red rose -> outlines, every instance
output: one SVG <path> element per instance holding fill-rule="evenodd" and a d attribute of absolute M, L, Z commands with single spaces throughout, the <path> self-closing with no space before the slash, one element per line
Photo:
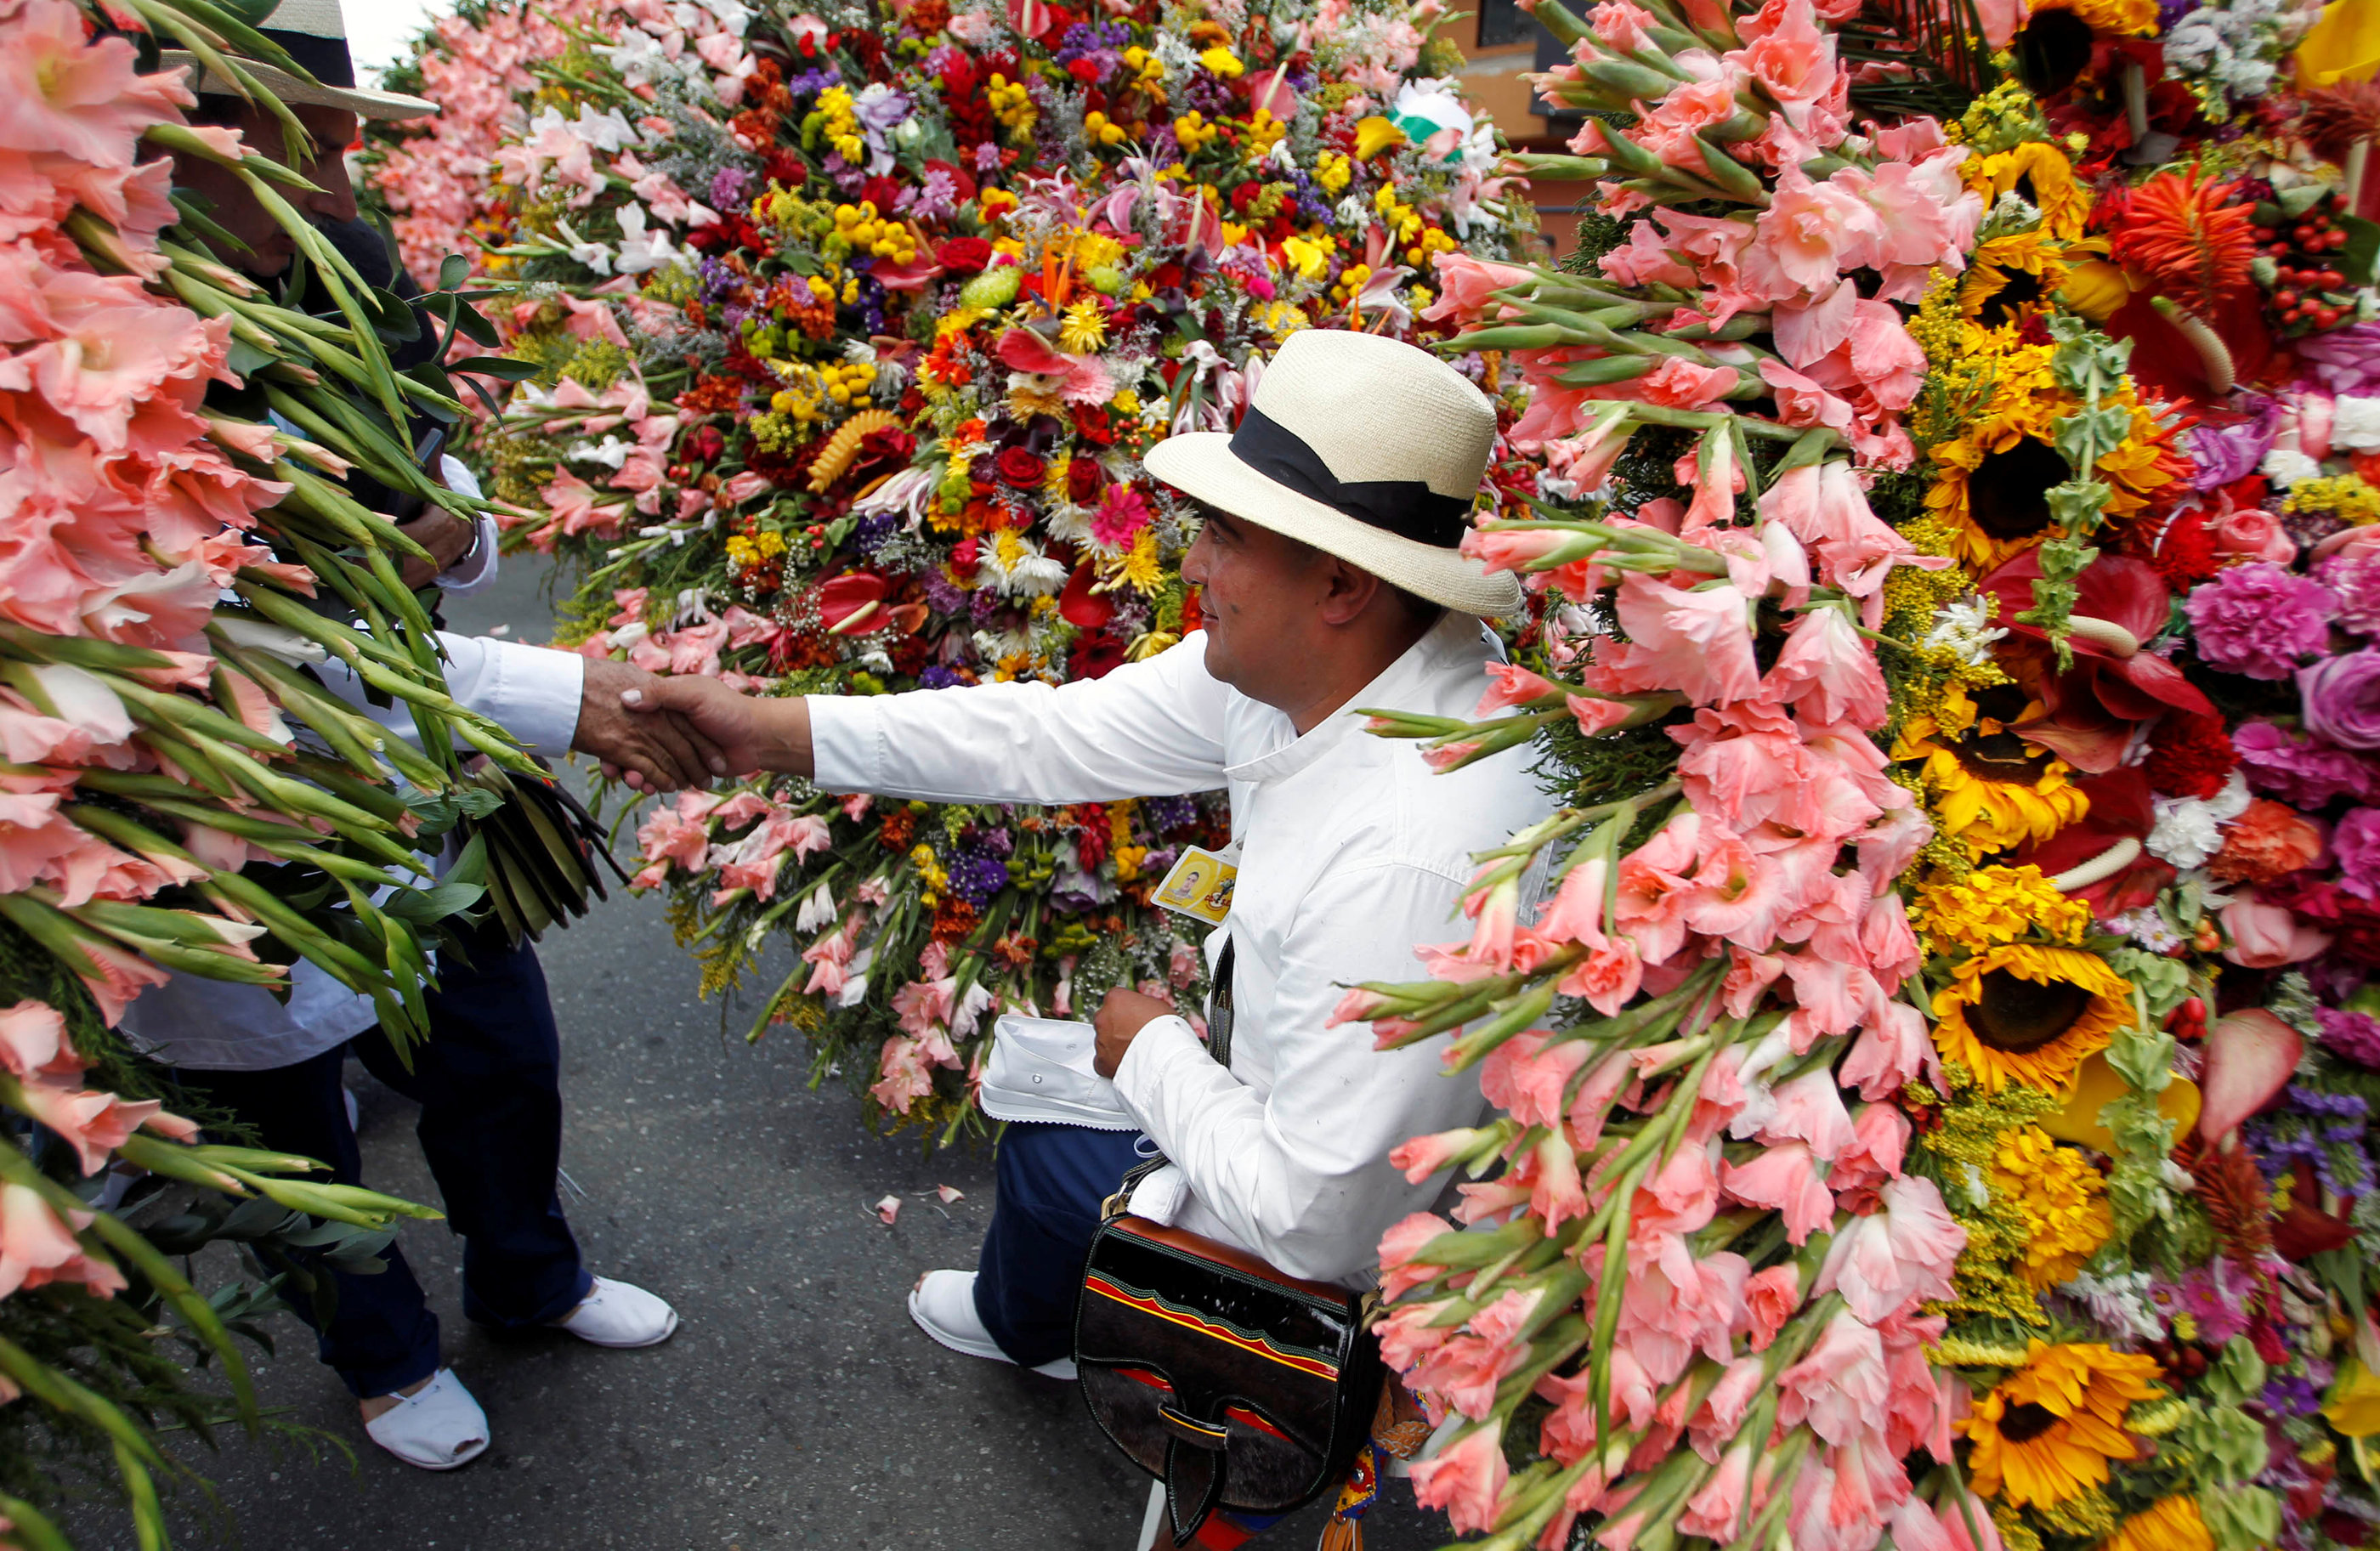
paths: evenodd
<path fill-rule="evenodd" d="M 706 425 L 697 430 L 691 440 L 690 450 L 698 461 L 707 463 L 718 459 L 724 447 L 724 438 L 716 427 Z"/>
<path fill-rule="evenodd" d="M 954 274 L 971 274 L 981 272 L 988 264 L 992 250 L 990 242 L 979 237 L 961 236 L 943 242 L 939 248 L 939 260 L 945 271 Z"/>
<path fill-rule="evenodd" d="M 1088 57 L 1081 57 L 1068 63 L 1065 67 L 1070 75 L 1085 86 L 1095 85 L 1100 78 L 1101 70 L 1098 62 Z"/>
<path fill-rule="evenodd" d="M 996 463 L 996 470 L 1001 480 L 1015 489 L 1029 490 L 1038 488 L 1044 477 L 1046 467 L 1042 459 L 1023 447 L 1011 447 L 1000 452 Z"/>
<path fill-rule="evenodd" d="M 1095 498 L 1106 483 L 1103 472 L 1097 461 L 1089 456 L 1075 456 L 1069 464 L 1067 474 L 1068 493 L 1071 500 L 1079 504 L 1088 503 Z"/>

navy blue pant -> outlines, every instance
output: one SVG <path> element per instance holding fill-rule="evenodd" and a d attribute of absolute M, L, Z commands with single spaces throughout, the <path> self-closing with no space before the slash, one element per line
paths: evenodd
<path fill-rule="evenodd" d="M 440 987 L 426 995 L 431 1037 L 412 1048 L 409 1072 L 378 1029 L 297 1065 L 265 1072 L 180 1072 L 181 1084 L 256 1130 L 261 1146 L 326 1161 L 339 1183 L 361 1184 L 359 1151 L 346 1109 L 339 1073 L 350 1048 L 377 1078 L 421 1105 L 417 1134 L 440 1191 L 451 1228 L 465 1236 L 464 1311 L 471 1320 L 498 1329 L 531 1328 L 570 1312 L 592 1286 L 555 1193 L 562 1122 L 557 1033 L 541 969 L 530 947 L 507 948 L 498 932 L 475 937 L 468 966 L 453 954 L 443 956 Z M 431 1375 L 439 1366 L 439 1325 L 402 1253 L 391 1244 L 385 1271 L 366 1277 L 334 1272 L 336 1304 L 332 1319 L 318 1328 L 321 1356 L 359 1398 L 385 1394 Z M 308 1299 L 291 1300 L 308 1324 L 315 1323 Z"/>
<path fill-rule="evenodd" d="M 996 1152 L 997 1193 L 992 1218 L 980 1253 L 975 1291 L 978 1313 L 999 1347 L 1022 1366 L 1037 1366 L 1071 1354 L 1075 1310 L 1083 1270 L 1103 1204 L 1139 1160 L 1137 1133 L 1049 1123 L 1012 1122 L 1002 1132 Z"/>

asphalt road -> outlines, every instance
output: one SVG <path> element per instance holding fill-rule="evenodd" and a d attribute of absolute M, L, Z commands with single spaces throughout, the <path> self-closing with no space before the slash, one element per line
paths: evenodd
<path fill-rule="evenodd" d="M 924 1154 L 917 1140 L 869 1135 L 847 1093 L 807 1089 L 807 1054 L 787 1030 L 751 1048 L 740 1037 L 750 1018 L 697 1000 L 693 965 L 670 942 L 658 901 L 616 897 L 542 949 L 564 1043 L 565 1203 L 590 1268 L 662 1292 L 684 1317 L 673 1341 L 647 1351 L 600 1351 L 565 1336 L 498 1342 L 459 1314 L 460 1242 L 438 1223 L 407 1223 L 401 1241 L 444 1326 L 444 1355 L 489 1412 L 493 1445 L 476 1463 L 447 1475 L 414 1471 L 368 1444 L 350 1401 L 294 1318 L 273 1321 L 281 1355 L 256 1361 L 261 1395 L 285 1419 L 350 1440 L 358 1460 L 227 1434 L 219 1456 L 186 1445 L 182 1455 L 216 1483 L 231 1528 L 188 1491 L 172 1499 L 178 1545 L 233 1544 L 262 1551 L 652 1548 L 902 1547 L 908 1551 L 1132 1551 L 1148 1484 L 1097 1433 L 1073 1387 L 942 1351 L 906 1319 L 903 1294 L 925 1269 L 971 1266 L 994 1198 L 989 1150 Z M 369 1184 L 424 1202 L 438 1199 L 411 1133 L 415 1108 L 352 1065 Z M 535 562 L 510 562 L 495 588 L 449 607 L 452 627 L 541 640 L 550 616 Z M 1451 1538 L 1398 1481 L 1366 1521 L 1369 1551 L 1418 1551 Z M 122 1516 L 96 1509 L 75 1515 L 76 1542 L 88 1551 L 134 1545 Z M 1312 1546 L 1324 1514 L 1318 1507 L 1257 1544 Z M 905 1201 L 895 1227 L 881 1226 L 871 1205 L 890 1193 Z M 203 1287 L 228 1276 L 228 1259 L 214 1251 L 200 1262 Z M 935 1194 L 941 1183 L 965 1194 L 945 1208 Z"/>

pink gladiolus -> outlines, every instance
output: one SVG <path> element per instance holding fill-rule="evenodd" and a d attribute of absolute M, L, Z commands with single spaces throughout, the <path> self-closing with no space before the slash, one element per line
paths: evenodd
<path fill-rule="evenodd" d="M 1632 938 L 1619 937 L 1593 945 L 1586 958 L 1571 969 L 1557 987 L 1562 994 L 1582 998 L 1605 1016 L 1616 1015 L 1636 995 L 1643 983 L 1645 964 Z"/>
<path fill-rule="evenodd" d="M 1542 1031 L 1531 1031 L 1512 1037 L 1487 1057 L 1480 1069 L 1480 1088 L 1489 1103 L 1508 1112 L 1524 1126 L 1557 1127 L 1562 1122 L 1564 1097 L 1569 1083 L 1595 1048 L 1583 1039 L 1551 1043 Z"/>
<path fill-rule="evenodd" d="M 1401 1373 L 1410 1373 L 1454 1335 L 1454 1327 L 1433 1323 L 1448 1307 L 1447 1300 L 1431 1303 L 1399 1303 L 1378 1327 L 1383 1363 Z M 1393 1301 L 1395 1294 L 1383 1293 Z"/>
<path fill-rule="evenodd" d="M 1750 1324 L 1750 1341 L 1753 1351 L 1765 1351 L 1791 1315 L 1801 1307 L 1798 1269 L 1791 1261 L 1755 1273 L 1745 1283 L 1744 1295 Z"/>
<path fill-rule="evenodd" d="M 1432 1213 L 1415 1213 L 1399 1220 L 1384 1232 L 1378 1250 L 1384 1275 L 1382 1297 L 1390 1303 L 1410 1288 L 1433 1280 L 1444 1268 L 1421 1262 L 1415 1258 L 1425 1247 L 1441 1234 L 1452 1231 L 1451 1224 Z"/>
<path fill-rule="evenodd" d="M 1567 1219 L 1586 1218 L 1592 1210 L 1578 1171 L 1576 1156 L 1561 1132 L 1558 1128 L 1540 1140 L 1528 1157 L 1531 1210 L 1543 1219 L 1549 1233 Z"/>
<path fill-rule="evenodd" d="M 1501 1445 L 1500 1424 L 1475 1429 L 1439 1452 L 1436 1458 L 1415 1463 L 1411 1472 L 1416 1497 L 1422 1507 L 1444 1510 L 1457 1533 L 1486 1532 L 1494 1526 L 1499 1502 L 1509 1479 Z"/>
<path fill-rule="evenodd" d="M 1357 987 L 1346 991 L 1326 1021 L 1326 1026 L 1337 1026 L 1347 1023 L 1370 1022 L 1390 1004 L 1389 999 L 1378 993 Z"/>
<path fill-rule="evenodd" d="M 1854 1139 L 1839 1158 L 1828 1182 L 1839 1195 L 1856 1190 L 1873 1189 L 1900 1175 L 1912 1129 L 1909 1119 L 1890 1103 L 1864 1103 L 1851 1122 Z"/>
<path fill-rule="evenodd" d="M 1876 659 L 1860 637 L 1845 609 L 1822 606 L 1803 612 L 1791 627 L 1785 645 L 1768 676 L 1768 686 L 1780 699 L 1792 704 L 1807 699 L 1818 720 L 1870 727 L 1881 726 L 1888 708 L 1888 695 Z"/>
<path fill-rule="evenodd" d="M 1630 574 L 1621 583 L 1615 608 L 1631 641 L 1629 659 L 1699 705 L 1749 698 L 1759 691 L 1759 673 L 1754 659 L 1746 600 L 1730 585 L 1717 582 L 1693 590 L 1682 589 L 1638 574 Z"/>
<path fill-rule="evenodd" d="M 1483 718 L 1537 700 L 1557 697 L 1563 693 L 1558 686 L 1529 670 L 1507 663 L 1489 663 L 1486 671 L 1491 682 L 1475 711 L 1475 717 Z"/>
<path fill-rule="evenodd" d="M 1760 1140 L 1772 1145 L 1791 1140 L 1805 1143 L 1815 1159 L 1832 1163 L 1856 1141 L 1856 1134 L 1832 1072 L 1822 1066 L 1775 1088 L 1776 1113 L 1761 1130 Z"/>
<path fill-rule="evenodd" d="M 0 1185 L 0 1296 L 56 1282 L 81 1282 L 91 1293 L 106 1298 L 128 1284 L 113 1265 L 84 1254 L 75 1235 L 93 1220 L 91 1212 L 75 1211 L 68 1221 L 61 1221 L 40 1194 L 30 1187 L 14 1182 Z"/>
<path fill-rule="evenodd" d="M 1734 1541 L 1742 1529 L 1754 1448 L 1748 1442 L 1729 1449 L 1720 1460 L 1718 1470 L 1686 1504 L 1686 1509 L 1676 1526 L 1682 1533 L 1705 1537 L 1722 1545 Z"/>
<path fill-rule="evenodd" d="M 1528 571 L 1551 556 L 1576 548 L 1581 535 L 1550 529 L 1491 530 L 1474 528 L 1464 532 L 1459 550 L 1463 556 L 1480 561 L 1487 571 Z"/>
<path fill-rule="evenodd" d="M 70 1080 L 84 1069 L 85 1063 L 78 1057 L 67 1039 L 62 1014 L 40 1001 L 26 1000 L 0 1012 L 0 1068 L 19 1078 L 43 1076 Z"/>
<path fill-rule="evenodd" d="M 1798 1245 L 1805 1242 L 1811 1232 L 1828 1226 L 1834 1218 L 1834 1199 L 1817 1174 L 1808 1146 L 1798 1142 L 1767 1149 L 1742 1165 L 1724 1164 L 1720 1176 L 1726 1194 L 1744 1205 L 1780 1210 L 1784 1216 L 1790 1242 Z"/>
<path fill-rule="evenodd" d="M 1798 167 L 1789 165 L 1780 172 L 1769 205 L 1755 220 L 1755 239 L 1742 255 L 1741 267 L 1745 286 L 1753 295 L 1773 301 L 1793 301 L 1833 286 L 1846 269 L 1858 267 L 1884 234 L 1880 219 L 1856 194 L 1831 183 L 1814 183 Z"/>
<path fill-rule="evenodd" d="M 56 1133 L 75 1149 L 85 1175 L 96 1172 L 133 1133 L 163 1110 L 161 1100 L 128 1102 L 112 1093 L 70 1088 L 39 1082 L 24 1084 L 20 1090 L 24 1111 Z"/>
<path fill-rule="evenodd" d="M 1721 56 L 1757 81 L 1779 104 L 1787 122 L 1796 130 L 1810 129 L 1815 110 L 1824 109 L 1839 119 L 1848 112 L 1848 75 L 1837 63 L 1834 35 L 1819 30 L 1811 6 L 1789 5 L 1777 9 L 1777 20 L 1749 46 Z M 1767 21 L 1770 14 L 1764 10 L 1760 19 Z"/>
<path fill-rule="evenodd" d="M 1757 951 L 1777 941 L 1779 923 L 1794 908 L 1785 873 L 1774 859 L 1754 849 L 1742 839 L 1714 823 L 1705 825 L 1706 846 L 1703 862 L 1680 903 L 1683 919 L 1689 928 Z"/>
<path fill-rule="evenodd" d="M 802 952 L 801 959 L 814 966 L 805 988 L 805 994 L 837 995 L 843 991 L 847 981 L 847 970 L 853 960 L 854 946 L 845 930 L 839 927 Z"/>
<path fill-rule="evenodd" d="M 1460 321 L 1467 324 L 1491 321 L 1487 312 L 1490 293 L 1531 281 L 1533 273 L 1524 268 L 1486 261 L 1458 250 L 1438 253 L 1434 263 L 1439 297 L 1418 315 L 1429 321 Z M 1499 316 L 1508 309 L 1499 303 L 1495 309 Z"/>
<path fill-rule="evenodd" d="M 924 1044 L 915 1039 L 895 1036 L 886 1038 L 880 1056 L 880 1081 L 869 1087 L 870 1096 L 881 1106 L 905 1116 L 917 1100 L 931 1092 L 932 1079 Z"/>
<path fill-rule="evenodd" d="M 1951 1295 L 1950 1271 L 1966 1242 L 1965 1230 L 1946 1212 L 1935 1183 L 1920 1176 L 1904 1176 L 1888 1183 L 1879 1193 L 1880 1210 L 1852 1221 L 1836 1236 L 1814 1286 L 1814 1293 L 1840 1292 L 1849 1310 L 1872 1324 L 1911 1310 L 1926 1301 Z"/>
<path fill-rule="evenodd" d="M 133 44 L 120 37 L 87 41 L 82 12 L 64 0 L 28 0 L 11 30 L 9 48 L 0 52 L 0 149 L 21 152 L 56 152 L 103 169 L 130 166 L 140 132 L 147 127 L 178 120 L 178 109 L 196 104 L 179 70 L 140 76 Z"/>
<path fill-rule="evenodd" d="M 1409 1139 L 1390 1150 L 1390 1162 L 1404 1173 L 1409 1182 L 1419 1183 L 1476 1153 L 1490 1133 L 1477 1129 L 1463 1128 Z"/>
<path fill-rule="evenodd" d="M 1664 357 L 1658 366 L 1651 372 L 1626 383 L 1633 397 L 1657 406 L 1692 411 L 1705 411 L 1721 401 L 1739 383 L 1738 372 L 1729 368 L 1698 366 L 1679 357 Z"/>
<path fill-rule="evenodd" d="M 1779 1423 L 1789 1426 L 1804 1422 L 1823 1439 L 1839 1445 L 1874 1431 L 1885 1414 L 1889 1390 L 1882 1342 L 1875 1329 L 1848 1312 L 1837 1312 L 1804 1359 L 1779 1374 Z"/>

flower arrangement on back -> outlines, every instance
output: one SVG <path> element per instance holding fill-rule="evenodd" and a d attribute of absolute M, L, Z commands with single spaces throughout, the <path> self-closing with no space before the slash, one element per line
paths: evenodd
<path fill-rule="evenodd" d="M 1451 1430 L 1415 1475 L 1424 1497 L 1497 1545 L 1741 1545 L 2179 1548 L 2363 1545 L 2375 1507 L 2370 1117 L 2374 1091 L 2362 883 L 2368 649 L 2354 576 L 2369 523 L 2362 361 L 2380 230 L 2357 217 L 2372 127 L 2357 85 L 2251 103 L 2313 18 L 2263 6 L 2169 8 L 2052 5 L 1982 19 L 2001 80 L 1947 121 L 1858 115 L 1857 100 L 1930 63 L 1915 48 L 1866 48 L 1856 70 L 1820 6 L 1676 7 L 1610 0 L 1584 18 L 1536 9 L 1576 46 L 1552 96 L 1603 114 L 1544 169 L 1602 179 L 1593 261 L 1448 291 L 1473 327 L 1454 347 L 1506 349 L 1536 390 L 1524 421 L 1548 461 L 1544 520 L 1488 525 L 1474 548 L 1531 576 L 1550 612 L 1542 654 L 1499 677 L 1470 724 L 1381 715 L 1443 761 L 1539 736 L 1576 782 L 1572 806 L 1483 861 L 1470 941 L 1446 945 L 1427 984 L 1359 988 L 1342 1010 L 1392 1043 L 1469 1024 L 1454 1060 L 1477 1063 L 1493 1123 L 1409 1145 L 1413 1173 L 1467 1165 L 1461 1222 L 1417 1217 L 1388 1236 L 1388 1355 Z M 1552 898 L 1533 915 L 1519 884 L 1540 855 L 1555 863 Z"/>
<path fill-rule="evenodd" d="M 1252 16 L 1236 6 L 961 7 L 927 0 L 767 21 L 736 6 L 621 6 L 545 65 L 518 139 L 496 151 L 510 229 L 494 262 L 528 285 L 512 315 L 513 347 L 547 364 L 480 443 L 529 540 L 580 565 L 578 649 L 797 693 L 1093 677 L 1172 645 L 1199 622 L 1176 567 L 1194 532 L 1188 511 L 1142 472 L 1141 454 L 1169 433 L 1231 426 L 1280 340 L 1313 323 L 1426 333 L 1439 254 L 1504 255 L 1528 226 L 1494 176 L 1495 140 L 1439 78 L 1451 56 L 1402 6 L 1338 4 Z M 1182 846 L 1228 838 L 1218 797 L 1080 805 L 1051 812 L 832 802 L 783 783 L 675 799 L 642 822 L 643 883 L 672 888 L 680 930 L 705 958 L 707 988 L 735 978 L 772 932 L 794 933 L 803 960 L 761 1014 L 802 1026 L 892 1115 L 951 1131 L 971 1117 L 970 1082 L 995 1005 L 1067 1013 L 1122 984 L 1195 1006 L 1204 990 L 1193 940 L 1145 901 Z"/>

